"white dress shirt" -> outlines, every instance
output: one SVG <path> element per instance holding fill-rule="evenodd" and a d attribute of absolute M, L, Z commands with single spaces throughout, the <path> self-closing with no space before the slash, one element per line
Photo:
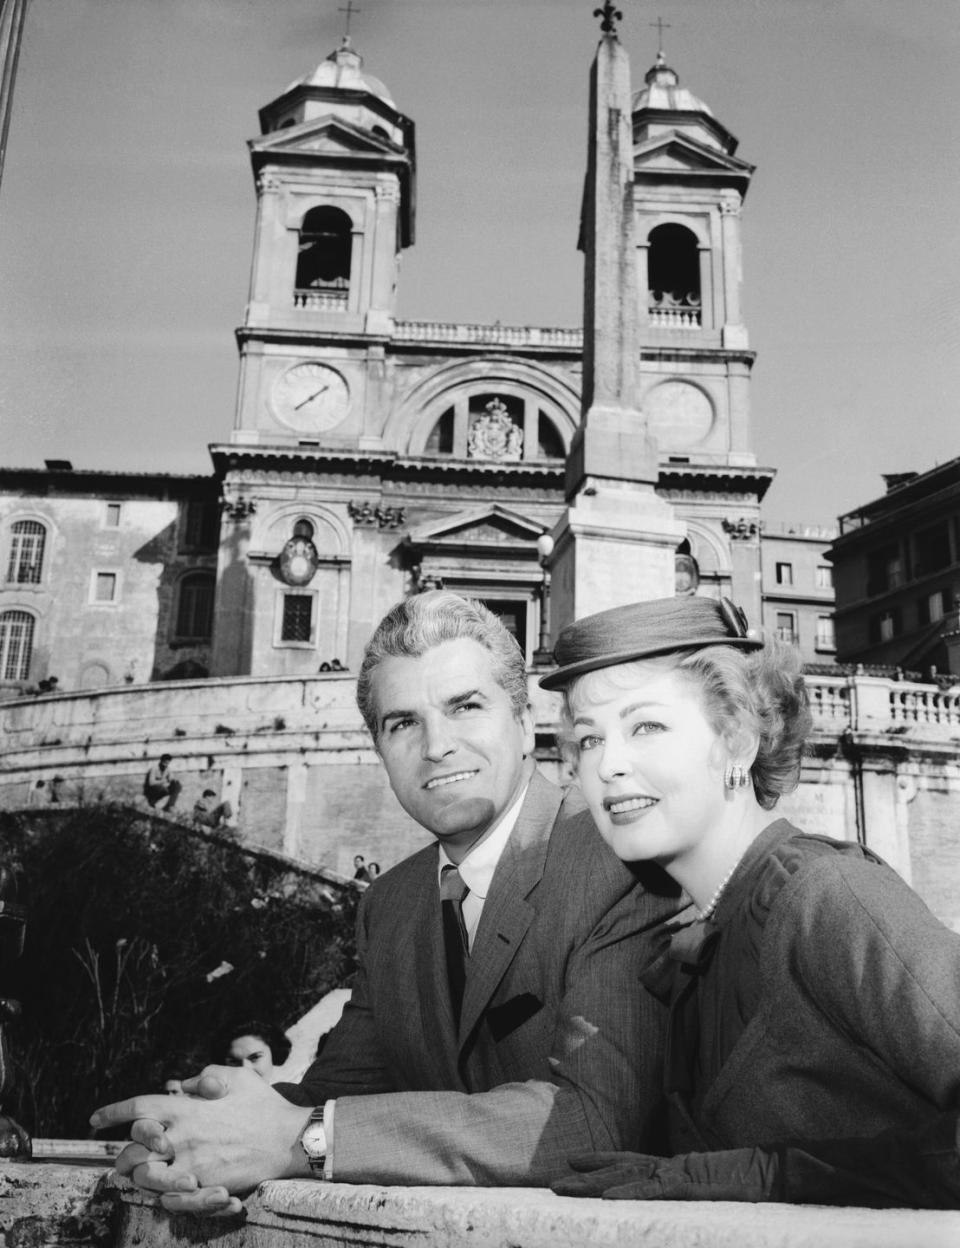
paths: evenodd
<path fill-rule="evenodd" d="M 459 864 L 452 863 L 442 844 L 439 848 L 438 863 L 438 888 L 443 869 L 446 865 L 456 865 L 469 891 L 462 901 L 461 908 L 468 939 L 468 950 L 471 951 L 487 894 L 498 862 L 516 823 L 528 786 L 524 786 L 522 791 L 496 827 L 475 846 Z"/>

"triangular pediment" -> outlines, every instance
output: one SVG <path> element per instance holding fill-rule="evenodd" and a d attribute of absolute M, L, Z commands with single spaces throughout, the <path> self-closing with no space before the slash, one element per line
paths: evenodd
<path fill-rule="evenodd" d="M 352 124 L 340 117 L 330 114 L 250 141 L 250 149 L 261 156 L 294 157 L 301 155 L 315 156 L 319 154 L 391 157 L 401 156 L 402 150 L 388 138 Z"/>
<path fill-rule="evenodd" d="M 529 547 L 532 558 L 536 556 L 536 540 L 544 531 L 543 525 L 521 514 L 497 504 L 493 504 L 424 524 L 411 531 L 408 537 L 410 543 L 421 548 L 458 547 Z"/>
<path fill-rule="evenodd" d="M 739 178 L 750 175 L 755 167 L 733 156 L 720 151 L 687 135 L 676 132 L 672 134 L 657 137 L 635 147 L 633 155 L 634 170 L 639 172 L 666 171 L 680 171 L 703 174 L 732 174 Z"/>

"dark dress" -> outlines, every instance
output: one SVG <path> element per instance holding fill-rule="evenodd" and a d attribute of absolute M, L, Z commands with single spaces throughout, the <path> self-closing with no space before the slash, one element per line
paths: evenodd
<path fill-rule="evenodd" d="M 649 967 L 643 978 L 649 988 L 672 999 L 665 1079 L 674 1154 L 759 1146 L 781 1152 L 788 1162 L 788 1187 L 779 1198 L 871 1204 L 957 1205 L 960 1201 L 960 1168 L 956 1132 L 960 1102 L 960 937 L 942 925 L 892 869 L 860 845 L 803 834 L 785 820 L 777 820 L 753 842 L 723 894 L 712 921 L 694 923 L 673 935 L 668 963 Z"/>

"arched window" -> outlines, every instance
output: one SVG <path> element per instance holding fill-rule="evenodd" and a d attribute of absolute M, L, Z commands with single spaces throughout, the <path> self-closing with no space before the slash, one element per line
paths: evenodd
<path fill-rule="evenodd" d="M 46 536 L 45 526 L 37 521 L 27 520 L 14 523 L 12 527 L 12 539 L 6 581 L 19 584 L 40 584 L 41 578 Z"/>
<path fill-rule="evenodd" d="M 563 459 L 565 455 L 565 450 L 560 432 L 552 420 L 541 410 L 538 414 L 538 454 L 539 458 L 556 459 Z"/>
<path fill-rule="evenodd" d="M 33 616 L 26 611 L 10 610 L 0 613 L 0 679 L 7 681 L 20 681 L 28 679 L 32 655 L 35 621 Z"/>
<path fill-rule="evenodd" d="M 653 321 L 678 326 L 697 326 L 701 324 L 701 290 L 698 240 L 691 230 L 678 224 L 664 224 L 653 229 L 649 236 L 648 273 L 648 305 Z"/>
<path fill-rule="evenodd" d="M 328 205 L 310 209 L 304 217 L 299 234 L 299 246 L 295 285 L 295 304 L 302 307 L 345 308 L 350 286 L 352 239 L 352 224 L 348 215 L 340 209 Z"/>
<path fill-rule="evenodd" d="M 209 640 L 212 634 L 215 579 L 212 573 L 204 571 L 187 573 L 180 581 L 176 625 L 176 638 L 183 640 Z"/>
<path fill-rule="evenodd" d="M 424 449 L 427 455 L 453 455 L 454 409 L 451 407 L 444 412 L 434 426 L 426 441 Z"/>

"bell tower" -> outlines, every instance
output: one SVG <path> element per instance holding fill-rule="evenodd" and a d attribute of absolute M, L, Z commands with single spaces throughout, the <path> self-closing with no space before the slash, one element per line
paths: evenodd
<path fill-rule="evenodd" d="M 294 443 L 320 435 L 357 444 L 364 439 L 369 363 L 393 328 L 399 256 L 414 240 L 415 163 L 413 123 L 396 109 L 384 84 L 363 71 L 363 62 L 346 35 L 339 48 L 260 111 L 261 136 L 248 143 L 258 199 L 249 297 L 244 323 L 238 331 L 241 361 L 234 443 Z"/>
<path fill-rule="evenodd" d="M 661 48 L 632 104 L 634 234 L 637 251 L 639 385 L 637 399 L 647 430 L 658 446 L 660 495 L 670 500 L 687 529 L 686 552 L 695 557 L 703 577 L 703 592 L 730 595 L 755 622 L 760 619 L 759 508 L 774 472 L 757 467 L 751 432 L 750 375 L 754 360 L 742 314 L 741 212 L 755 167 L 736 156 L 738 141 L 666 63 Z"/>

